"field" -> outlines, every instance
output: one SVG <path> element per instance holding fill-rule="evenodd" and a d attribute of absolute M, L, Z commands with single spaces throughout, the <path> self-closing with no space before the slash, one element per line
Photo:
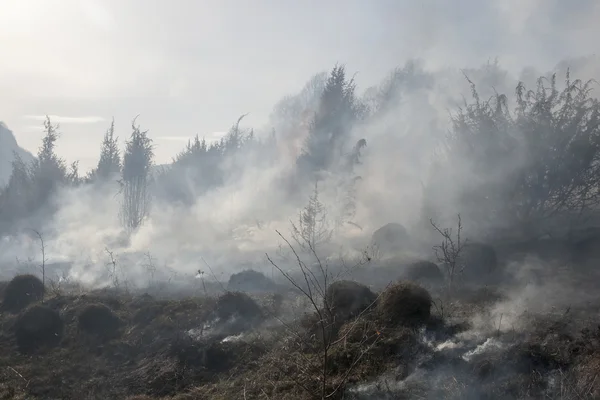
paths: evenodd
<path fill-rule="evenodd" d="M 329 299 L 336 316 L 321 326 L 305 295 L 282 284 L 246 294 L 218 288 L 183 298 L 173 293 L 154 294 L 120 291 L 112 289 L 88 291 L 82 289 L 46 290 L 45 298 L 15 312 L 4 307 L 0 317 L 0 399 L 310 399 L 314 398 L 351 399 L 592 399 L 600 397 L 600 299 L 593 270 L 570 267 L 537 259 L 538 272 L 486 285 L 457 284 L 451 294 L 444 284 L 421 283 L 431 294 L 426 311 L 420 306 L 423 295 L 409 283 L 373 288 L 373 295 L 356 308 L 340 312 L 349 302 Z M 38 317 L 23 328 L 22 316 L 39 305 L 59 313 L 61 326 L 49 325 Z M 353 272 L 362 283 L 367 275 L 393 277 L 393 266 L 374 264 Z M 363 299 L 360 290 L 349 289 L 351 301 Z M 520 271 L 533 264 L 532 258 L 519 260 Z M 39 333 L 20 340 L 23 331 Z M 6 300 L 8 283 L 1 284 Z M 505 257 L 501 263 L 508 270 L 510 264 Z"/>

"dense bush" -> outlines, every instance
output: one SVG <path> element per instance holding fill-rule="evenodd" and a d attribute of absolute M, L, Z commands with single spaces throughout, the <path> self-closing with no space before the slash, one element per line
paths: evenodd
<path fill-rule="evenodd" d="M 18 318 L 15 325 L 15 334 L 18 347 L 21 352 L 26 353 L 37 349 L 44 346 L 52 346 L 58 344 L 62 337 L 64 324 L 58 312 L 45 306 L 39 305 L 35 305 L 25 311 Z"/>
<path fill-rule="evenodd" d="M 357 315 L 373 304 L 377 296 L 366 286 L 354 281 L 343 280 L 332 283 L 327 289 L 326 295 L 327 305 L 335 315 L 342 318 L 342 319 Z"/>
<path fill-rule="evenodd" d="M 241 292 L 233 292 L 229 291 L 218 297 L 215 309 L 215 314 L 219 319 L 224 320 L 240 318 L 251 320 L 260 318 L 262 316 L 262 312 L 256 301 L 246 294 Z"/>
<path fill-rule="evenodd" d="M 4 291 L 3 303 L 2 305 L 4 309 L 14 312 L 19 311 L 23 309 L 33 302 L 41 300 L 44 294 L 44 285 L 40 279 L 33 275 L 26 274 L 16 276 L 9 282 Z"/>
<path fill-rule="evenodd" d="M 384 254 L 392 254 L 403 249 L 408 245 L 409 237 L 408 233 L 405 227 L 398 223 L 388 223 L 375 231 L 372 236 L 372 244 L 376 247 L 378 251 Z"/>
<path fill-rule="evenodd" d="M 467 281 L 479 281 L 487 278 L 497 271 L 498 267 L 498 261 L 496 252 L 492 246 L 486 244 L 473 242 L 465 245 L 459 260 L 462 278 Z"/>
<path fill-rule="evenodd" d="M 274 282 L 263 274 L 257 271 L 251 270 L 247 270 L 234 274 L 232 274 L 228 282 L 228 290 L 232 291 L 261 292 L 273 290 L 275 286 Z"/>
<path fill-rule="evenodd" d="M 80 330 L 89 334 L 101 337 L 113 337 L 117 335 L 122 324 L 122 322 L 118 316 L 108 307 L 102 304 L 89 304 L 81 310 L 78 316 L 78 326 Z"/>
<path fill-rule="evenodd" d="M 420 286 L 412 282 L 406 281 L 400 281 L 389 287 L 381 294 L 377 306 L 377 312 L 385 323 L 392 326 L 396 325 L 411 324 L 423 324 L 429 319 L 431 310 L 432 300 L 431 296 L 427 290 Z"/>
<path fill-rule="evenodd" d="M 443 282 L 444 277 L 438 266 L 434 263 L 430 261 L 423 260 L 419 261 L 415 261 L 410 263 L 405 267 L 402 275 L 405 279 L 420 282 L 433 283 L 437 284 Z"/>
<path fill-rule="evenodd" d="M 443 209 L 451 199 L 462 215 L 488 229 L 502 227 L 526 236 L 539 234 L 545 221 L 560 214 L 583 213 L 595 209 L 600 201 L 600 103 L 591 94 L 591 82 L 572 80 L 567 72 L 564 89 L 559 91 L 555 74 L 550 79 L 540 78 L 535 90 L 528 90 L 522 82 L 517 85 L 514 101 L 514 111 L 509 110 L 512 101 L 505 94 L 497 94 L 487 101 L 480 98 L 474 84 L 472 84 L 473 102 L 460 109 L 453 119 L 453 125 L 447 145 L 445 164 L 440 165 L 430 184 L 438 187 L 428 189 L 427 203 L 439 201 L 437 209 Z"/>

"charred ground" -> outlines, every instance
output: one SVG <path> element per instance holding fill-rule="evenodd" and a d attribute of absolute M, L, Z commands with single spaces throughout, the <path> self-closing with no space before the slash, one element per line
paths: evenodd
<path fill-rule="evenodd" d="M 558 283 L 564 293 L 595 293 L 594 273 L 546 264 L 535 285 L 521 280 L 521 286 L 506 282 L 493 285 L 459 285 L 450 297 L 443 288 L 402 281 L 370 291 L 365 285 L 340 281 L 343 304 L 360 305 L 337 316 L 329 331 L 328 354 L 324 359 L 316 314 L 310 311 L 292 312 L 303 297 L 294 291 L 241 293 L 224 291 L 212 297 L 203 293 L 185 298 L 158 298 L 146 293 L 129 293 L 110 290 L 79 293 L 47 293 L 43 301 L 35 301 L 22 311 L 0 313 L 0 399 L 230 399 L 234 398 L 295 399 L 320 398 L 324 361 L 329 398 L 524 399 L 536 398 L 591 399 L 600 397 L 600 302 L 592 296 L 572 298 L 562 301 L 544 297 L 544 293 L 558 295 L 551 285 Z M 48 331 L 45 323 L 56 329 L 46 338 L 22 336 L 24 323 L 29 331 Z M 365 267 L 373 275 L 391 268 L 388 262 L 364 266 L 356 275 L 364 274 Z M 514 254 L 499 255 L 499 264 L 507 269 Z M 335 304 L 336 291 L 331 289 L 329 299 Z M 45 317 L 26 320 L 31 312 Z"/>

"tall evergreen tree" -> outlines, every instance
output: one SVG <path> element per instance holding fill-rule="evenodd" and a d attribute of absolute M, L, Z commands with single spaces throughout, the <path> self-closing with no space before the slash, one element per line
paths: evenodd
<path fill-rule="evenodd" d="M 59 124 L 53 125 L 50 118 L 46 117 L 44 124 L 44 128 L 45 134 L 42 140 L 42 145 L 38 151 L 37 158 L 34 162 L 32 168 L 32 178 L 36 193 L 34 200 L 37 205 L 40 206 L 45 203 L 60 185 L 67 183 L 67 168 L 64 160 L 57 155 L 55 151 L 56 142 L 59 136 Z"/>
<path fill-rule="evenodd" d="M 101 149 L 100 158 L 94 175 L 101 180 L 106 180 L 118 175 L 121 171 L 121 157 L 118 145 L 118 137 L 114 137 L 114 119 L 113 119 L 110 127 L 105 134 L 104 137 Z"/>
<path fill-rule="evenodd" d="M 315 172 L 321 170 L 326 170 L 331 167 L 336 157 L 341 156 L 345 144 L 353 123 L 357 117 L 358 111 L 357 102 L 354 94 L 355 86 L 353 79 L 347 80 L 344 66 L 335 66 L 326 83 L 320 99 L 319 106 L 310 127 L 310 132 L 305 144 L 299 163 L 302 169 Z"/>
<path fill-rule="evenodd" d="M 152 140 L 147 135 L 147 131 L 141 131 L 139 127 L 135 125 L 135 119 L 132 124 L 133 132 L 129 141 L 126 142 L 126 148 L 123 160 L 122 177 L 121 183 L 122 187 L 123 200 L 121 210 L 121 216 L 122 222 L 125 228 L 130 231 L 137 229 L 148 215 L 150 210 L 151 198 L 150 185 L 152 177 L 151 172 L 154 156 Z"/>

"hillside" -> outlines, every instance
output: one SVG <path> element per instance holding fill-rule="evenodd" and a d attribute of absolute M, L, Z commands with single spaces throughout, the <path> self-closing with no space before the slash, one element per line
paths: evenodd
<path fill-rule="evenodd" d="M 2 122 L 0 122 L 0 186 L 3 186 L 7 183 L 11 173 L 11 165 L 15 152 L 27 163 L 31 162 L 34 158 L 32 154 L 19 146 L 12 131 Z"/>

